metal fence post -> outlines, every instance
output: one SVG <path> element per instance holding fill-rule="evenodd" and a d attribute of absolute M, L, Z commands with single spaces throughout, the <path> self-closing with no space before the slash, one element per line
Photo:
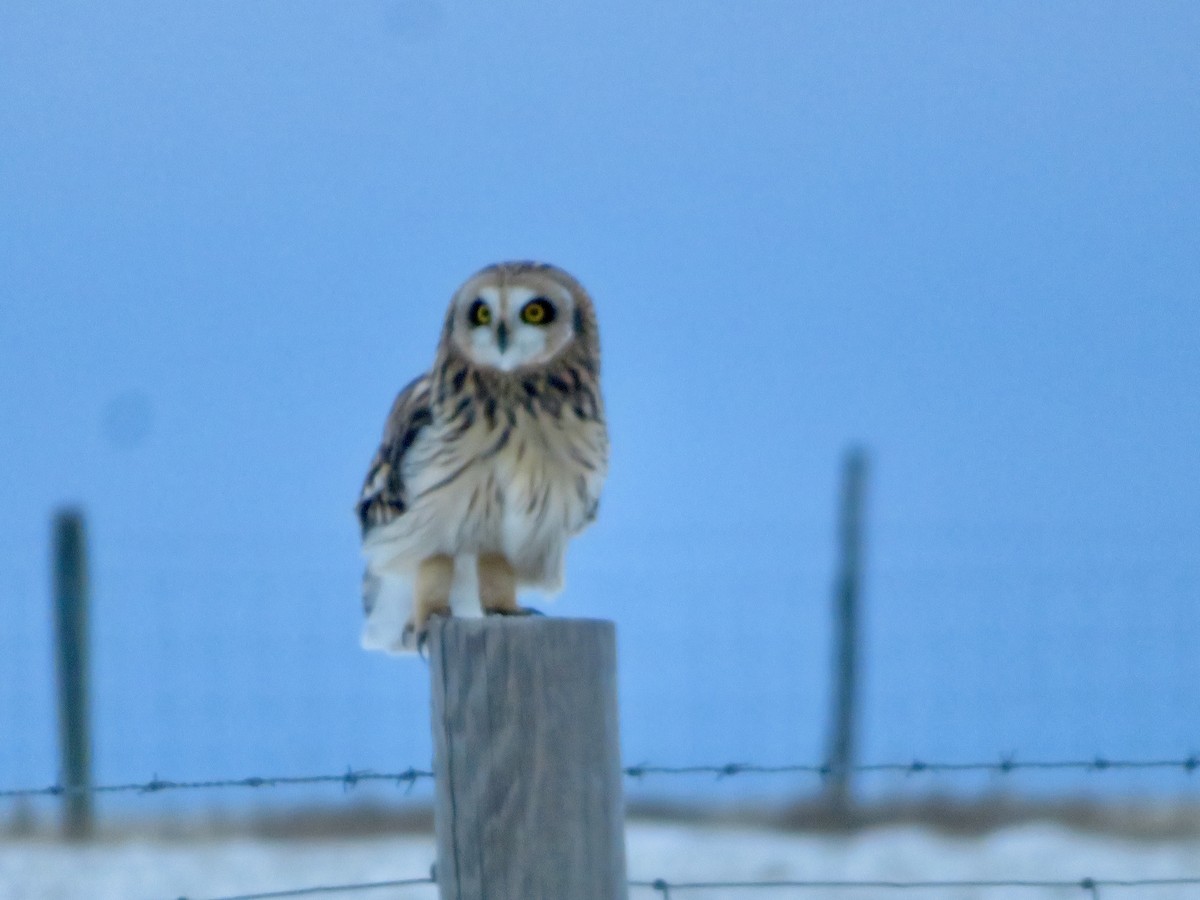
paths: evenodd
<path fill-rule="evenodd" d="M 849 815 L 851 803 L 851 772 L 855 759 L 858 683 L 860 597 L 861 584 L 863 512 L 868 456 L 863 448 L 853 447 L 844 457 L 838 530 L 839 560 L 834 589 L 834 686 L 829 751 L 829 775 L 826 798 L 835 813 L 845 817 Z"/>
<path fill-rule="evenodd" d="M 435 810 L 439 889 L 442 900 L 623 900 L 628 896 L 625 864 L 622 777 L 619 755 L 615 631 L 612 622 L 574 619 L 489 617 L 435 620 L 429 633 L 436 788 Z"/>
<path fill-rule="evenodd" d="M 88 587 L 85 528 L 82 514 L 78 510 L 64 509 L 56 515 L 54 523 L 54 556 L 55 630 L 60 756 L 60 783 L 65 787 L 63 832 L 66 837 L 77 839 L 91 836 L 93 824 L 90 717 L 88 679 Z"/>

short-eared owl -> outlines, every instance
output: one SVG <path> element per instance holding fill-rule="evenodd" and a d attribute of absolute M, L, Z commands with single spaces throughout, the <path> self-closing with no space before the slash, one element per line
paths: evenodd
<path fill-rule="evenodd" d="M 589 295 L 575 279 L 555 266 L 511 261 L 487 267 L 468 279 L 451 301 L 432 369 L 406 386 L 393 405 L 357 507 L 363 533 L 365 622 L 363 647 L 396 652 L 415 649 L 431 614 L 520 613 L 515 591 L 526 585 L 552 594 L 562 587 L 565 544 L 594 519 L 607 467 L 608 441 L 599 382 L 600 351 L 595 313 Z"/>

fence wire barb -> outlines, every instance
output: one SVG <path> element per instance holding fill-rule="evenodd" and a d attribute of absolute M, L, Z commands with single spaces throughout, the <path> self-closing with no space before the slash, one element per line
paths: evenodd
<path fill-rule="evenodd" d="M 392 782 L 410 791 L 418 781 L 435 778 L 432 771 L 413 768 L 392 773 L 349 769 L 340 774 L 301 776 L 256 776 L 233 779 L 178 781 L 154 777 L 146 782 L 81 787 L 54 785 L 38 788 L 0 789 L 0 799 L 27 798 L 76 794 L 151 793 L 175 790 L 234 788 L 261 788 L 298 785 L 339 784 L 347 791 L 364 782 Z M 874 774 L 889 773 L 913 776 L 925 774 L 977 773 L 1010 774 L 1022 771 L 1076 771 L 1099 772 L 1147 770 L 1177 770 L 1190 775 L 1200 769 L 1200 754 L 1177 759 L 1124 760 L 1100 757 L 1084 760 L 1040 760 L 1022 761 L 1008 756 L 994 762 L 926 762 L 919 760 L 907 762 L 860 764 L 847 770 L 855 774 Z M 624 775 L 638 781 L 652 776 L 685 776 L 708 775 L 720 780 L 742 775 L 807 775 L 825 779 L 833 770 L 828 764 L 797 764 L 767 765 L 748 763 L 726 763 L 717 765 L 668 766 L 651 764 L 640 764 L 624 767 Z"/>

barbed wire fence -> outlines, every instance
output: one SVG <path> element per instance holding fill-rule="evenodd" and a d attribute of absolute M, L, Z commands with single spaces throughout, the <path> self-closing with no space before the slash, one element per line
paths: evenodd
<path fill-rule="evenodd" d="M 1110 879 L 1085 876 L 1076 879 L 908 880 L 801 880 L 713 881 L 629 880 L 630 889 L 656 894 L 664 900 L 685 895 L 719 891 L 752 892 L 771 890 L 806 894 L 815 891 L 871 891 L 1046 890 L 1077 891 L 1095 900 L 1100 900 L 1102 890 L 1132 890 L 1177 887 L 1200 888 L 1200 876 L 1183 878 Z M 81 792 L 93 795 L 122 794 L 157 794 L 166 792 L 226 789 L 267 789 L 331 784 L 348 791 L 366 783 L 385 783 L 410 791 L 419 783 L 435 779 L 434 771 L 414 767 L 390 772 L 348 768 L 344 772 L 303 776 L 253 776 L 226 779 L 176 780 L 153 777 L 146 781 L 78 787 L 55 784 L 41 787 L 0 789 L 0 799 L 59 798 Z M 1029 771 L 1073 771 L 1099 773 L 1122 771 L 1175 771 L 1190 777 L 1200 768 L 1200 753 L 1173 758 L 1143 759 L 1108 758 L 1020 760 L 1008 755 L 993 761 L 954 762 L 918 760 L 861 764 L 850 767 L 851 774 L 888 773 L 910 777 L 951 773 L 985 773 L 1008 775 Z M 825 781 L 833 775 L 831 765 L 798 763 L 778 765 L 732 762 L 723 764 L 674 766 L 644 763 L 623 767 L 624 776 L 637 782 L 660 777 L 705 777 L 720 780 L 736 777 L 807 775 Z M 254 900 L 371 892 L 390 888 L 431 887 L 437 884 L 436 866 L 425 876 L 357 883 L 314 885 L 299 888 L 205 898 L 181 896 L 173 900 Z"/>
<path fill-rule="evenodd" d="M 237 788 L 269 788 L 311 785 L 339 785 L 348 791 L 363 783 L 390 783 L 410 790 L 421 781 L 435 779 L 434 771 L 412 767 L 401 771 L 387 772 L 349 768 L 341 773 L 300 776 L 251 776 L 231 779 L 175 780 L 153 777 L 147 781 L 79 787 L 58 784 L 29 788 L 0 789 L 0 799 L 59 797 L 80 793 L 97 795 L 127 793 L 149 794 L 172 791 Z M 865 763 L 848 767 L 852 774 L 893 774 L 909 776 L 957 773 L 1012 774 L 1027 771 L 1071 771 L 1096 773 L 1122 771 L 1176 771 L 1189 775 L 1200 769 L 1200 753 L 1181 757 L 1153 759 L 1125 759 L 1100 756 L 1091 759 L 1021 760 L 1009 755 L 994 761 L 955 762 L 914 760 L 906 762 Z M 691 776 L 709 776 L 716 780 L 741 776 L 806 775 L 823 780 L 832 776 L 832 767 L 827 764 L 764 764 L 731 762 L 722 764 L 673 766 L 644 763 L 623 767 L 624 776 L 639 781 L 656 777 Z"/>
<path fill-rule="evenodd" d="M 1003 778 L 1026 772 L 1064 772 L 1097 773 L 1167 771 L 1190 777 L 1200 766 L 1200 752 L 1161 758 L 1126 758 L 1101 755 L 1088 758 L 1021 759 L 1012 754 L 964 762 L 919 759 L 852 764 L 852 742 L 847 738 L 841 751 L 831 750 L 829 763 L 769 764 L 737 761 L 708 765 L 664 765 L 646 761 L 623 767 L 625 778 L 639 783 L 662 778 L 732 779 L 783 776 L 808 777 L 828 788 L 850 775 L 892 775 L 908 778 L 946 774 L 986 774 Z M 731 892 L 754 894 L 773 891 L 798 896 L 819 892 L 888 892 L 992 890 L 1017 892 L 1042 890 L 1076 892 L 1086 897 L 1101 898 L 1101 891 L 1200 888 L 1200 873 L 1196 877 L 1112 879 L 1082 875 L 1077 878 L 1048 879 L 942 880 L 851 880 L 783 879 L 752 881 L 641 879 L 627 882 L 632 891 L 664 898 Z M 193 780 L 166 779 L 155 774 L 146 781 L 87 785 L 65 783 L 0 789 L 0 800 L 63 799 L 124 794 L 156 795 L 171 792 L 229 789 L 262 790 L 304 786 L 331 786 L 348 792 L 367 784 L 391 785 L 407 792 L 434 779 L 434 772 L 424 768 L 384 771 L 348 767 L 342 772 L 311 775 L 261 775 L 233 778 Z M 176 900 L 244 900 L 360 893 L 407 888 L 429 888 L 438 884 L 435 868 L 428 875 L 342 884 L 320 884 L 288 889 L 214 897 L 180 897 Z M 851 677 L 844 689 L 851 700 L 857 689 Z M 858 639 L 848 630 L 843 643 L 853 647 Z M 852 534 L 846 541 L 852 550 L 859 540 Z M 843 615 L 839 622 L 853 621 L 854 617 Z"/>

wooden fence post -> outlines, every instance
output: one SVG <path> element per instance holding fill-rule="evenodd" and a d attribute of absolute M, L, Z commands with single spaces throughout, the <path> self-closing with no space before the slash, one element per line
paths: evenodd
<path fill-rule="evenodd" d="M 513 618 L 445 618 L 432 623 L 430 633 L 438 881 L 441 900 L 626 900 L 628 893 L 625 862 L 623 785 L 619 753 L 615 629 L 608 621 L 533 617 Z"/>
<path fill-rule="evenodd" d="M 834 684 L 832 718 L 829 741 L 829 775 L 826 798 L 834 813 L 847 820 L 852 812 L 851 774 L 855 761 L 858 687 L 860 598 L 862 575 L 862 538 L 867 469 L 866 450 L 856 447 L 847 451 L 844 461 L 838 529 L 839 561 L 834 590 Z"/>
<path fill-rule="evenodd" d="M 85 530 L 82 514 L 70 509 L 59 511 L 54 522 L 54 550 L 55 634 L 58 695 L 60 759 L 60 782 L 66 788 L 63 827 L 64 836 L 74 839 L 90 837 L 93 825 L 90 716 L 88 682 L 88 585 Z"/>

